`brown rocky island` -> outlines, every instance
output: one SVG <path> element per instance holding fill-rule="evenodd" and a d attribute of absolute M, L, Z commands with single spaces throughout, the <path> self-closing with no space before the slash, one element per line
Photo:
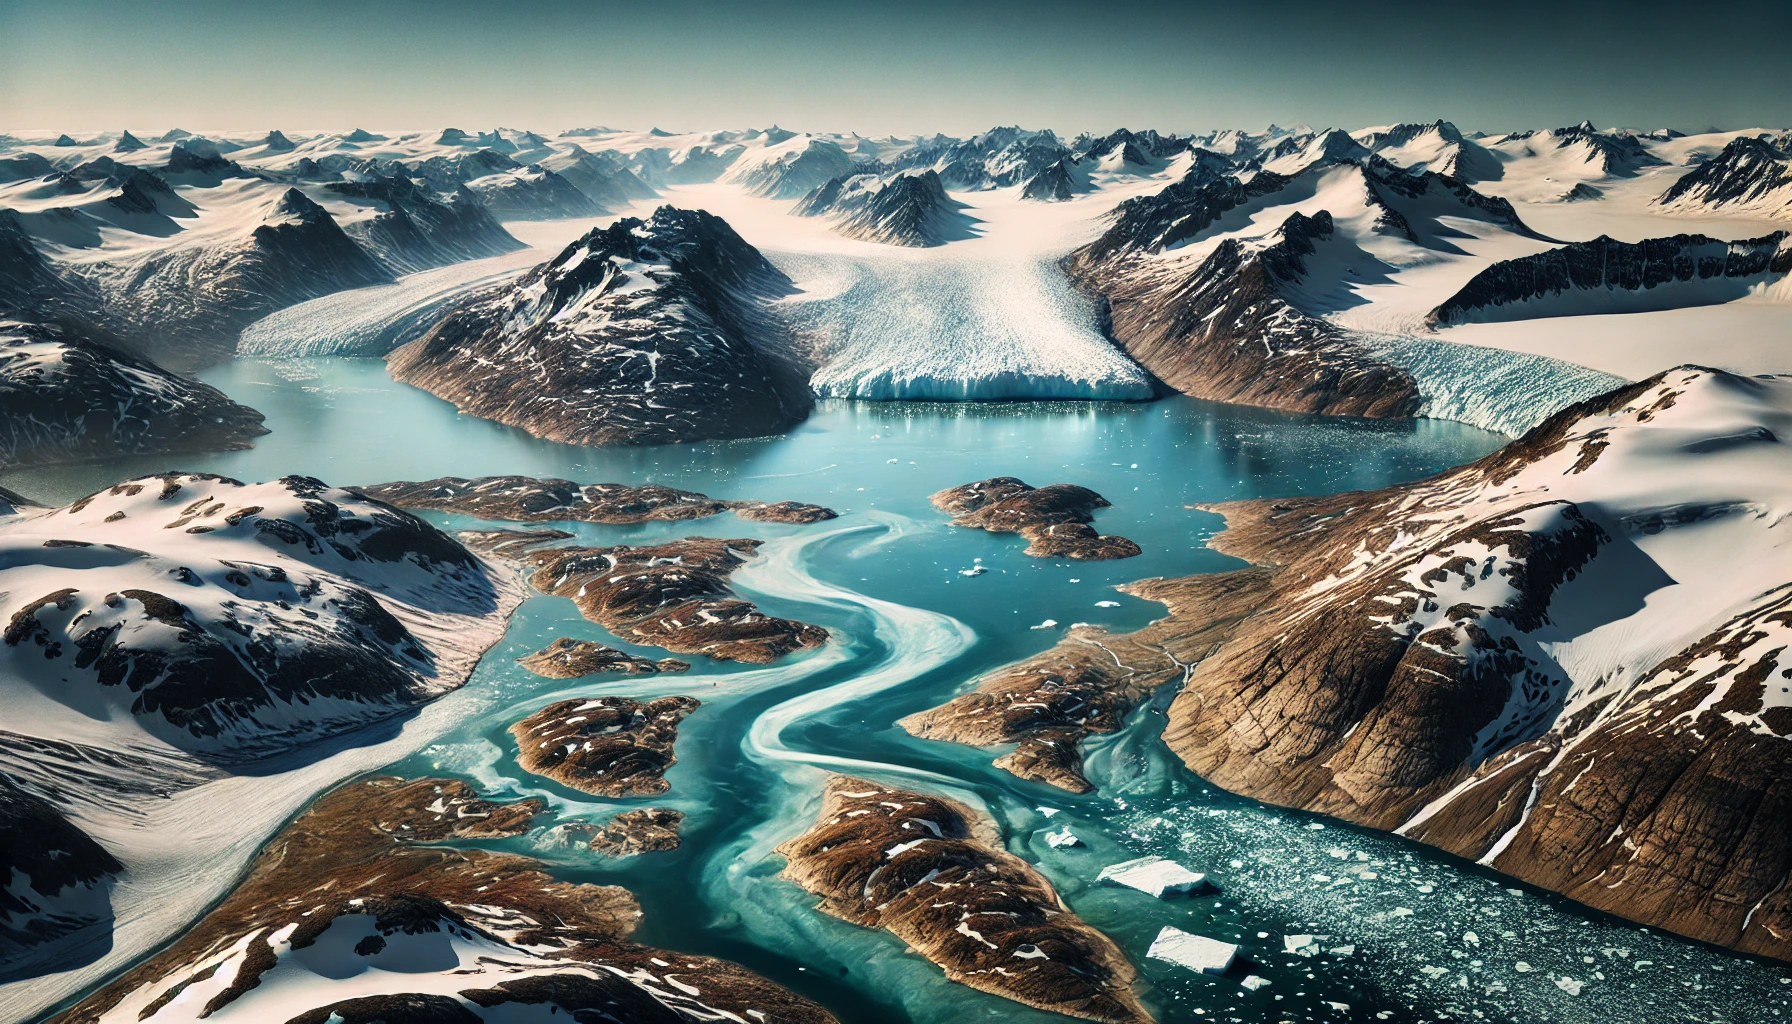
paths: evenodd
<path fill-rule="evenodd" d="M 518 663 L 533 673 L 547 678 L 568 679 L 609 672 L 631 675 L 689 671 L 689 663 L 675 659 L 653 660 L 637 657 L 599 643 L 560 637 L 542 650 L 518 659 Z"/>
<path fill-rule="evenodd" d="M 1142 552 L 1138 545 L 1124 537 L 1099 535 L 1091 525 L 1094 511 L 1112 504 L 1092 490 L 1067 483 L 1035 488 L 1014 477 L 998 477 L 942 490 L 929 497 L 935 507 L 954 516 L 952 525 L 1001 533 L 1016 533 L 1030 541 L 1025 553 L 1034 557 L 1082 560 L 1110 560 L 1137 556 Z"/>
<path fill-rule="evenodd" d="M 614 798 L 663 794 L 669 787 L 662 774 L 677 761 L 674 749 L 679 722 L 700 705 L 693 697 L 669 696 L 646 703 L 617 695 L 556 702 L 512 725 L 510 731 L 519 744 L 518 759 L 523 769 L 587 793 Z"/>
<path fill-rule="evenodd" d="M 732 510 L 739 518 L 758 521 L 804 524 L 837 518 L 837 513 L 825 507 L 794 501 L 767 502 L 715 499 L 703 494 L 655 484 L 629 485 L 615 483 L 577 484 L 563 479 L 514 476 L 472 478 L 444 477 L 421 482 L 399 481 L 356 488 L 363 494 L 394 505 L 470 515 L 483 519 L 528 522 L 576 521 L 615 525 L 703 519 Z"/>
<path fill-rule="evenodd" d="M 784 875 L 821 899 L 819 910 L 859 925 L 888 930 L 945 971 L 948 979 L 1043 1010 L 1111 1024 L 1139 1024 L 1153 1020 L 1131 991 L 1136 971 L 1114 944 L 1067 909 L 1048 880 L 1032 866 L 1002 849 L 994 824 L 956 801 L 884 787 L 859 778 L 837 775 L 829 779 L 818 818 L 808 832 L 781 845 L 777 851 L 789 860 Z"/>

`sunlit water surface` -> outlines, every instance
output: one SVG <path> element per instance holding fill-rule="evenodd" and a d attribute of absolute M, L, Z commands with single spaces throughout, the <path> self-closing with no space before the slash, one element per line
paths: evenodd
<path fill-rule="evenodd" d="M 990 768 L 995 752 L 910 739 L 893 721 L 944 700 L 985 671 L 1050 646 L 1060 630 L 1031 628 L 1049 619 L 1136 629 L 1162 609 L 1110 589 L 1134 578 L 1215 571 L 1240 564 L 1204 547 L 1221 520 L 1187 504 L 1378 486 L 1435 472 L 1491 451 L 1503 438 L 1451 423 L 1382 424 L 1297 417 L 1177 398 L 1149 404 L 906 405 L 830 402 L 787 437 L 662 448 L 597 450 L 558 445 L 456 413 L 448 404 L 390 381 L 378 360 L 241 361 L 209 372 L 206 379 L 267 414 L 272 433 L 247 452 L 152 458 L 11 474 L 0 483 L 44 500 L 65 501 L 130 475 L 176 467 L 260 480 L 298 472 L 339 484 L 507 473 L 673 485 L 728 498 L 803 499 L 840 509 L 840 520 L 806 527 L 749 523 L 727 516 L 681 524 L 570 527 L 583 543 L 635 543 L 691 534 L 758 537 L 767 545 L 735 581 L 768 611 L 822 624 L 835 636 L 830 646 L 763 668 L 698 662 L 687 676 L 544 681 L 513 663 L 559 636 L 595 639 L 650 656 L 581 618 L 569 600 L 539 596 L 524 604 L 469 686 L 471 714 L 455 731 L 392 769 L 466 777 L 491 797 L 542 796 L 551 807 L 534 833 L 494 845 L 547 860 L 562 878 L 626 885 L 643 902 L 642 941 L 734 959 L 826 1004 L 846 1022 L 1032 1021 L 1050 1016 L 951 983 L 896 939 L 815 913 L 813 898 L 781 879 L 773 847 L 811 822 L 826 770 L 844 770 L 953 794 L 996 816 L 1013 851 L 1040 866 L 1081 916 L 1113 937 L 1141 968 L 1147 1003 L 1166 1021 L 1753 1022 L 1788 1013 L 1786 970 L 1663 936 L 1589 912 L 1412 843 L 1217 792 L 1177 764 L 1157 742 L 1170 692 L 1137 713 L 1123 732 L 1091 743 L 1088 768 L 1099 792 L 1079 798 Z M 507 726 L 549 702 L 579 695 L 690 693 L 704 703 L 683 725 L 669 794 L 649 801 L 602 801 L 517 770 Z M 1140 542 L 1146 554 L 1128 561 L 1082 564 L 1026 558 L 1019 538 L 951 528 L 925 499 L 941 488 L 994 475 L 1091 486 L 1113 501 L 1096 525 Z M 687 812 L 681 849 L 614 862 L 598 859 L 556 826 L 651 804 Z M 1169 902 L 1092 882 L 1101 865 L 1150 852 L 1171 855 L 1215 878 L 1217 893 Z M 1143 956 L 1164 924 L 1241 943 L 1246 960 L 1225 977 L 1200 976 Z M 1085 845 L 1053 850 L 1040 838 L 1049 818 L 1040 808 L 1058 809 L 1050 825 L 1069 823 Z M 1270 982 L 1253 992 L 1239 984 L 1250 973 Z"/>

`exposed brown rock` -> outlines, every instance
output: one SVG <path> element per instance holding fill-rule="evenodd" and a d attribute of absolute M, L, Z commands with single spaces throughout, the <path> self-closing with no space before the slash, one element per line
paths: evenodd
<path fill-rule="evenodd" d="M 700 705 L 693 697 L 669 696 L 645 703 L 624 697 L 607 696 L 559 701 L 514 724 L 509 730 L 519 744 L 518 761 L 524 769 L 587 793 L 611 797 L 657 795 L 669 788 L 662 775 L 676 760 L 674 748 L 678 723 Z"/>
<path fill-rule="evenodd" d="M 529 549 L 559 540 L 570 539 L 573 535 L 567 532 L 553 529 L 523 530 L 475 530 L 459 531 L 458 536 L 467 547 L 483 554 L 514 561 L 523 559 Z"/>
<path fill-rule="evenodd" d="M 628 939 L 641 913 L 633 897 L 621 887 L 560 883 L 527 858 L 472 849 L 416 845 L 447 840 L 519 835 L 542 808 L 539 800 L 500 805 L 479 799 L 460 781 L 384 778 L 350 784 L 321 799 L 270 841 L 236 890 L 179 939 L 53 1020 L 60 1024 L 95 1024 L 106 1013 L 146 1020 L 196 985 L 207 1015 L 250 998 L 288 950 L 307 948 L 335 926 L 367 928 L 353 953 L 375 959 L 389 944 L 443 931 L 502 950 L 503 970 L 487 959 L 438 967 L 457 976 L 460 997 L 473 1005 L 550 1004 L 570 1014 L 592 1008 L 641 1024 L 673 1024 L 725 1014 L 797 1024 L 827 1024 L 835 1019 L 827 1011 L 729 962 L 644 947 Z M 461 1001 L 403 990 L 407 969 L 385 975 L 395 990 L 329 1002 L 292 1019 L 301 1021 L 416 1022 L 458 1021 Z"/>
<path fill-rule="evenodd" d="M 484 519 L 526 522 L 577 521 L 624 526 L 653 521 L 683 521 L 710 517 L 732 510 L 743 519 L 792 523 L 810 523 L 835 518 L 836 513 L 824 507 L 791 501 L 772 503 L 713 499 L 699 493 L 653 484 L 631 486 L 617 483 L 578 484 L 559 478 L 535 478 L 515 475 L 474 478 L 444 477 L 422 482 L 399 481 L 356 488 L 362 493 L 394 505 L 465 514 Z"/>
<path fill-rule="evenodd" d="M 689 671 L 689 663 L 674 659 L 653 660 L 637 657 L 599 643 L 560 637 L 543 650 L 517 659 L 519 664 L 530 671 L 547 678 L 568 679 L 606 672 L 613 672 L 630 675 Z"/>
<path fill-rule="evenodd" d="M 1123 537 L 1099 535 L 1090 525 L 1094 511 L 1112 504 L 1094 491 L 1076 485 L 1056 484 L 1036 489 L 1013 477 L 998 477 L 942 490 L 929 497 L 936 508 L 954 515 L 952 525 L 986 530 L 993 533 L 1017 533 L 1031 541 L 1024 553 L 1037 557 L 1059 557 L 1080 560 L 1104 560 L 1132 557 L 1142 553 L 1137 544 Z"/>
<path fill-rule="evenodd" d="M 589 849 L 606 856 L 621 857 L 650 852 L 662 852 L 676 849 L 680 844 L 678 829 L 684 818 L 683 812 L 664 808 L 647 808 L 620 813 L 612 818 L 589 842 Z"/>
<path fill-rule="evenodd" d="M 1187 666 L 1204 658 L 1265 598 L 1271 573 L 1260 568 L 1176 579 L 1144 581 L 1120 588 L 1136 596 L 1165 603 L 1171 614 L 1131 634 L 1112 634 L 1095 626 L 1076 626 L 1055 647 L 984 677 L 976 687 L 941 706 L 905 718 L 897 724 L 918 737 L 977 745 L 1020 743 L 1017 750 L 994 763 L 1016 775 L 1083 793 L 1092 788 L 1081 772 L 1080 742 L 1087 734 L 1116 732 L 1132 709 L 1158 687 L 1182 677 Z"/>
<path fill-rule="evenodd" d="M 836 775 L 828 781 L 818 819 L 808 832 L 777 848 L 789 862 L 783 874 L 821 899 L 819 910 L 862 926 L 887 929 L 945 971 L 948 979 L 1041 1009 L 1089 1020 L 1133 1024 L 1152 1020 L 1133 994 L 1134 969 L 1112 942 L 1066 909 L 1050 882 L 1033 867 L 1002 849 L 993 823 L 953 800 L 886 788 L 862 779 Z"/>
<path fill-rule="evenodd" d="M 678 653 L 702 654 L 722 660 L 767 664 L 794 651 L 825 644 L 828 632 L 820 627 L 762 614 L 753 603 L 735 597 L 726 579 L 762 543 L 754 539 L 691 538 L 638 548 L 622 545 L 604 548 L 563 547 L 532 550 L 525 557 L 535 568 L 532 584 L 545 593 L 572 598 L 586 617 L 633 643 L 662 647 Z"/>

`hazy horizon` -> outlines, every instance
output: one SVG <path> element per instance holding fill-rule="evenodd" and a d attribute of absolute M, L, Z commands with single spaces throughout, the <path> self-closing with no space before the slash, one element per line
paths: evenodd
<path fill-rule="evenodd" d="M 876 135 L 969 134 L 1002 123 L 1074 132 L 1150 127 L 1177 132 L 1296 123 L 1350 128 L 1442 118 L 1487 133 L 1578 123 L 1691 131 L 1792 125 L 1792 91 L 1767 87 L 1792 73 L 1792 4 L 1736 3 L 1689 26 L 1661 4 L 1514 4 L 1478 18 L 1405 1 L 1346 9 L 1305 0 L 1244 11 L 1217 3 L 1124 3 L 1101 9 L 1066 3 L 948 5 L 932 0 L 872 10 L 796 0 L 733 5 L 675 0 L 648 9 L 609 2 L 452 0 L 347 3 L 329 0 L 250 5 L 222 0 L 176 0 L 151 7 L 122 0 L 0 0 L 0 123 L 9 131 L 314 130 L 518 127 L 549 131 L 594 125 L 679 132 L 778 125 L 792 130 Z"/>

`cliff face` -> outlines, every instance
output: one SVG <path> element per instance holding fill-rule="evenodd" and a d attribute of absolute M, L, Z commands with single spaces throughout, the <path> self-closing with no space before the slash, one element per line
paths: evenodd
<path fill-rule="evenodd" d="M 594 230 L 511 285 L 475 298 L 456 309 L 424 337 L 388 357 L 393 376 L 454 402 L 462 411 L 526 429 L 537 436 L 578 444 L 654 444 L 779 433 L 806 417 L 812 405 L 806 375 L 780 322 L 769 311 L 766 303 L 790 290 L 790 282 L 721 220 L 706 213 L 662 207 L 650 220 L 623 219 L 606 229 Z"/>
<path fill-rule="evenodd" d="M 1510 320 L 1581 313 L 1609 313 L 1700 305 L 1731 300 L 1755 285 L 1792 272 L 1792 247 L 1784 230 L 1757 238 L 1726 242 L 1698 234 L 1684 234 L 1627 243 L 1603 236 L 1529 256 L 1495 263 L 1471 279 L 1462 289 L 1427 314 L 1432 327 L 1461 322 Z"/>
<path fill-rule="evenodd" d="M 1657 198 L 1659 205 L 1693 211 L 1712 208 L 1756 210 L 1781 217 L 1792 216 L 1792 155 L 1786 148 L 1792 137 L 1782 132 L 1777 140 L 1743 136 L 1731 140 L 1719 155 L 1687 172 Z"/>
<path fill-rule="evenodd" d="M 1332 217 L 1322 210 L 1312 217 L 1292 213 L 1275 235 L 1256 243 L 1227 238 L 1189 271 L 1177 265 L 1144 261 L 1110 277 L 1094 273 L 1078 282 L 1099 290 L 1106 300 L 1109 330 L 1133 358 L 1170 386 L 1194 396 L 1301 412 L 1380 417 L 1410 416 L 1422 403 L 1415 382 L 1404 370 L 1376 361 L 1330 321 L 1303 313 L 1283 296 L 1306 272 L 1305 259 L 1334 234 Z M 1189 219 L 1169 224 L 1152 223 L 1160 238 L 1186 229 Z M 1212 208 L 1197 202 L 1187 218 L 1205 217 Z"/>

